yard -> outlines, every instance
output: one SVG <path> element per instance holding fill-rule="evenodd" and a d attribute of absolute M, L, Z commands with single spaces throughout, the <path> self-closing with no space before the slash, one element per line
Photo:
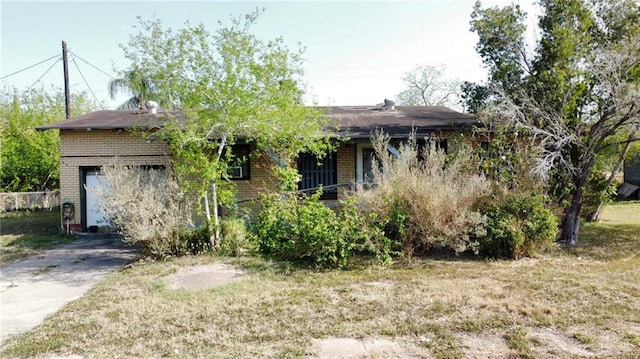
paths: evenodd
<path fill-rule="evenodd" d="M 46 210 L 39 210 L 28 212 L 9 212 L 0 214 L 0 265 L 10 262 L 28 255 L 34 254 L 38 251 L 71 241 L 73 237 L 59 234 L 60 216 L 59 210 L 48 211 Z"/>
<path fill-rule="evenodd" d="M 398 261 L 389 267 L 371 266 L 321 272 L 297 268 L 249 257 L 235 259 L 206 256 L 183 258 L 162 262 L 139 262 L 112 275 L 84 297 L 68 305 L 35 330 L 4 343 L 0 357 L 46 356 L 52 354 L 107 358 L 150 357 L 213 357 L 217 358 L 304 357 L 314 340 L 335 337 L 386 339 L 397 344 L 406 357 L 471 358 L 606 357 L 637 358 L 640 353 L 640 202 L 617 204 L 606 208 L 600 224 L 583 224 L 580 245 L 569 251 L 555 248 L 537 258 L 514 261 L 487 261 L 459 258 Z M 242 267 L 248 274 L 237 281 L 220 287 L 198 290 L 170 289 L 168 277 L 182 267 L 223 261 Z"/>

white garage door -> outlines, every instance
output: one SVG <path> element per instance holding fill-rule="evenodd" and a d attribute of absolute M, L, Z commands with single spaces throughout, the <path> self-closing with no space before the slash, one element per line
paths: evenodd
<path fill-rule="evenodd" d="M 86 191 L 86 226 L 103 226 L 107 224 L 104 220 L 104 216 L 98 205 L 99 198 L 95 190 L 102 182 L 105 176 L 98 170 L 86 171 L 85 185 Z"/>

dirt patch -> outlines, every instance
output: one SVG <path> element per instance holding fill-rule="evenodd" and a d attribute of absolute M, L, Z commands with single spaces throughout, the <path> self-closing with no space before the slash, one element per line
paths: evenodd
<path fill-rule="evenodd" d="M 204 289 L 223 285 L 237 280 L 247 274 L 239 268 L 229 265 L 216 263 L 212 264 L 185 267 L 181 268 L 175 273 L 168 278 L 170 289 Z"/>
<path fill-rule="evenodd" d="M 615 330 L 606 329 L 603 327 L 596 327 L 585 325 L 570 327 L 566 333 L 572 333 L 571 336 L 578 341 L 583 343 L 584 347 L 599 357 L 606 357 L 617 356 L 634 351 L 634 346 L 628 340 L 624 339 L 624 334 L 629 333 L 633 334 L 632 327 L 626 325 L 626 323 L 616 323 Z"/>
<path fill-rule="evenodd" d="M 536 346 L 540 349 L 545 348 L 546 352 L 540 354 L 545 356 L 550 355 L 558 355 L 558 353 L 587 357 L 593 356 L 595 354 L 588 350 L 585 345 L 580 343 L 577 339 L 569 337 L 564 332 L 549 328 L 533 328 L 535 329 L 530 329 L 529 336 L 533 341 L 543 344 L 543 346 Z"/>
<path fill-rule="evenodd" d="M 340 337 L 335 338 L 329 338 L 318 340 L 313 340 L 313 343 L 307 351 L 307 355 L 319 359 L 338 359 L 357 358 L 373 356 L 377 358 L 413 358 L 417 356 L 409 351 L 398 343 L 387 339 L 377 339 L 367 338 L 359 339 Z"/>
<path fill-rule="evenodd" d="M 497 334 L 488 334 L 476 335 L 462 334 L 458 336 L 465 353 L 465 358 L 498 358 L 505 357 L 510 352 L 502 336 Z"/>

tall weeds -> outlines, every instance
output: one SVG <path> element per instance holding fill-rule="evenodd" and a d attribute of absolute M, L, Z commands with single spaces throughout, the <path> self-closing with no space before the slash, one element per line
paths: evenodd
<path fill-rule="evenodd" d="M 373 183 L 365 187 L 361 186 L 356 193 L 360 208 L 367 213 L 374 212 L 376 216 L 384 221 L 385 234 L 394 239 L 406 255 L 425 254 L 437 249 L 453 250 L 456 254 L 469 250 L 477 252 L 478 246 L 477 238 L 484 236 L 486 232 L 484 226 L 487 219 L 474 207 L 479 199 L 490 193 L 490 183 L 478 170 L 478 163 L 470 148 L 461 145 L 454 154 L 448 155 L 431 143 L 421 148 L 414 137 L 400 147 L 397 157 L 388 150 L 389 137 L 378 132 L 372 140 L 375 151 L 377 165 L 373 165 Z"/>

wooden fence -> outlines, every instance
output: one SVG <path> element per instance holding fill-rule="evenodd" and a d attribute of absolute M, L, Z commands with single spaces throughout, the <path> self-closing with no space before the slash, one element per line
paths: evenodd
<path fill-rule="evenodd" d="M 35 192 L 22 192 L 0 193 L 0 212 L 5 212 L 30 209 L 45 209 L 52 210 L 52 209 L 60 206 L 60 194 L 58 190 L 53 191 Z"/>

